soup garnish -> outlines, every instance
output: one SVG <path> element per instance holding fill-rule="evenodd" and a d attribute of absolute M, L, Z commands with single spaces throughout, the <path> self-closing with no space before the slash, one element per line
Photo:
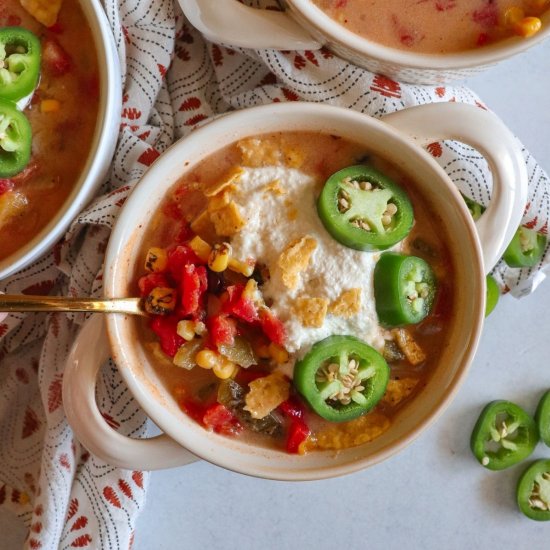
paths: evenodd
<path fill-rule="evenodd" d="M 0 90 L 0 178 L 8 178 L 19 174 L 27 165 L 29 161 L 31 153 L 32 130 L 30 125 L 24 114 L 18 110 L 15 104 L 2 98 Z"/>

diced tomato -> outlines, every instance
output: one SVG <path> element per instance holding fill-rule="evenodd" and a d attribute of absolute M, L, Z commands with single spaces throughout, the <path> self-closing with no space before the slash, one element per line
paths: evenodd
<path fill-rule="evenodd" d="M 55 23 L 49 27 L 47 27 L 47 30 L 56 34 L 61 34 L 63 31 L 64 30 L 62 25 L 61 25 L 59 21 L 55 21 L 57 22 Z"/>
<path fill-rule="evenodd" d="M 483 33 L 483 32 L 479 34 L 476 42 L 478 46 L 482 46 L 486 45 L 489 41 L 489 36 L 487 33 Z"/>
<path fill-rule="evenodd" d="M 303 422 L 305 415 L 305 409 L 302 403 L 295 397 L 291 397 L 279 405 L 280 411 L 286 416 L 293 419 L 302 420 Z"/>
<path fill-rule="evenodd" d="M 287 434 L 286 449 L 288 453 L 295 454 L 299 453 L 299 448 L 302 442 L 304 442 L 310 434 L 310 430 L 307 425 L 303 421 L 299 420 L 293 420 L 290 425 Z"/>
<path fill-rule="evenodd" d="M 13 190 L 15 186 L 13 181 L 9 179 L 0 179 L 0 195 Z"/>
<path fill-rule="evenodd" d="M 219 315 L 207 318 L 206 323 L 209 333 L 210 343 L 216 348 L 222 345 L 233 345 L 237 330 L 235 321 L 229 318 L 224 314 Z"/>
<path fill-rule="evenodd" d="M 140 291 L 140 296 L 143 297 L 148 296 L 153 289 L 157 287 L 169 287 L 171 286 L 165 274 L 159 272 L 156 272 L 143 276 L 138 280 L 138 284 Z"/>
<path fill-rule="evenodd" d="M 218 434 L 229 435 L 236 435 L 244 429 L 232 412 L 223 405 L 219 403 L 215 403 L 207 408 L 202 420 L 205 427 L 211 429 Z"/>
<path fill-rule="evenodd" d="M 202 264 L 201 260 L 196 255 L 190 247 L 183 245 L 179 245 L 169 251 L 167 260 L 168 262 L 168 269 L 173 279 L 179 283 L 182 279 L 185 266 L 189 264 Z"/>
<path fill-rule="evenodd" d="M 172 200 L 170 200 L 163 205 L 162 210 L 165 215 L 170 218 L 176 221 L 182 219 L 182 213 L 178 203 Z"/>
<path fill-rule="evenodd" d="M 72 67 L 72 61 L 69 55 L 56 39 L 52 38 L 48 38 L 44 40 L 42 47 L 42 59 L 45 67 L 55 76 L 61 76 L 69 72 Z"/>
<path fill-rule="evenodd" d="M 231 314 L 249 323 L 253 323 L 259 319 L 258 309 L 252 300 L 248 299 L 243 296 L 244 286 L 240 284 L 227 287 L 228 299 L 224 304 L 223 310 L 227 313 Z"/>
<path fill-rule="evenodd" d="M 498 5 L 495 3 L 487 3 L 483 8 L 474 11 L 472 15 L 472 20 L 480 25 L 484 28 L 493 28 L 497 26 L 499 22 L 499 16 Z"/>
<path fill-rule="evenodd" d="M 176 242 L 181 243 L 187 242 L 188 241 L 193 238 L 194 234 L 191 228 L 189 223 L 183 223 L 181 228 L 176 237 Z"/>
<path fill-rule="evenodd" d="M 286 330 L 282 322 L 274 315 L 272 311 L 267 308 L 263 308 L 260 312 L 260 325 L 263 332 L 271 341 L 283 347 L 286 339 Z"/>
<path fill-rule="evenodd" d="M 266 371 L 260 370 L 256 370 L 255 367 L 250 367 L 252 368 L 241 369 L 240 368 L 235 378 L 236 382 L 243 386 L 247 386 L 251 382 L 260 378 L 267 377 L 270 373 Z"/>
<path fill-rule="evenodd" d="M 170 357 L 174 357 L 180 346 L 184 344 L 185 340 L 177 334 L 177 326 L 179 319 L 173 315 L 167 316 L 156 316 L 151 320 L 150 325 L 151 328 L 159 338 L 162 351 Z"/>
<path fill-rule="evenodd" d="M 181 284 L 181 306 L 180 311 L 185 316 L 192 316 L 199 317 L 204 310 L 204 301 L 203 297 L 207 287 L 207 275 L 205 266 L 196 266 L 192 264 L 188 264 L 184 266 Z"/>
<path fill-rule="evenodd" d="M 205 406 L 190 399 L 182 399 L 179 403 L 182 410 L 189 416 L 199 424 L 203 425 L 203 420 L 206 412 L 206 408 Z"/>

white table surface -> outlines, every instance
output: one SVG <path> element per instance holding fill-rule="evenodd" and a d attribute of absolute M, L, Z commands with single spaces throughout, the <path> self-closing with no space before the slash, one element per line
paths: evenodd
<path fill-rule="evenodd" d="M 481 407 L 495 398 L 509 398 L 533 412 L 541 393 L 550 387 L 550 282 L 545 281 L 535 294 L 520 301 L 504 297 L 486 323 L 481 345 L 468 377 L 455 400 L 440 420 L 404 451 L 383 463 L 360 473 L 332 480 L 292 484 L 250 478 L 227 471 L 204 462 L 152 475 L 147 505 L 138 523 L 134 548 L 138 550 L 187 549 L 201 548 L 231 550 L 299 548 L 321 550 L 337 547 L 355 549 L 499 549 L 550 548 L 550 524 L 529 521 L 516 510 L 515 485 L 524 465 L 501 472 L 488 472 L 474 460 L 469 449 L 470 434 Z M 550 44 L 542 45 L 467 82 L 520 138 L 545 169 L 550 172 Z M 4 513 L 0 513 L 0 549 L 19 549 L 25 530 Z M 540 444 L 533 457 L 550 457 L 550 450 Z"/>

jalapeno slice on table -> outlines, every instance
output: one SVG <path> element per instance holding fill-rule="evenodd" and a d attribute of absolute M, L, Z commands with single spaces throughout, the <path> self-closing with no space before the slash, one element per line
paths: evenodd
<path fill-rule="evenodd" d="M 520 510 L 529 518 L 538 521 L 550 521 L 550 460 L 538 460 L 532 464 L 522 475 L 519 480 L 517 488 L 517 500 Z"/>
<path fill-rule="evenodd" d="M 24 114 L 11 102 L 0 99 L 0 178 L 7 178 L 13 176 L 22 171 L 29 162 L 31 151 L 31 140 L 32 133 L 30 124 Z"/>
<path fill-rule="evenodd" d="M 503 258 L 507 265 L 511 267 L 533 267 L 540 261 L 545 250 L 548 238 L 532 229 L 520 226 L 503 254 Z"/>
<path fill-rule="evenodd" d="M 41 47 L 39 39 L 31 32 L 19 27 L 7 27 L 0 30 L 0 98 L 16 102 L 32 93 L 37 85 L 40 73 L 41 53 Z"/>
<path fill-rule="evenodd" d="M 414 217 L 412 205 L 406 193 L 396 183 L 373 167 L 359 165 L 349 167 L 339 171 L 329 177 L 319 197 L 317 206 L 319 217 L 327 230 L 335 240 L 348 247 L 358 250 L 381 250 L 389 248 L 407 236 L 411 229 Z"/>
<path fill-rule="evenodd" d="M 476 221 L 479 219 L 486 209 L 484 206 L 471 199 L 462 193 L 461 195 L 474 221 Z"/>
<path fill-rule="evenodd" d="M 328 421 L 339 422 L 351 420 L 368 412 L 377 404 L 384 394 L 389 379 L 390 369 L 383 357 L 373 348 L 363 341 L 353 336 L 334 335 L 316 343 L 305 357 L 295 364 L 293 384 L 315 412 Z"/>
<path fill-rule="evenodd" d="M 427 262 L 420 258 L 387 251 L 380 258 L 375 267 L 374 274 L 374 290 L 376 310 L 380 321 L 383 325 L 391 327 L 417 323 L 423 320 L 430 313 L 434 300 L 437 287 L 435 275 Z"/>
<path fill-rule="evenodd" d="M 539 402 L 536 412 L 535 417 L 540 438 L 544 444 L 550 447 L 550 390 L 544 394 Z"/>
<path fill-rule="evenodd" d="M 487 317 L 495 308 L 498 302 L 500 295 L 500 291 L 498 285 L 496 281 L 491 275 L 486 275 L 486 298 L 485 317 Z"/>
<path fill-rule="evenodd" d="M 519 406 L 508 401 L 498 400 L 490 403 L 483 409 L 473 429 L 470 443 L 473 454 L 482 465 L 491 470 L 501 470 L 509 467 L 528 457 L 533 451 L 538 441 L 538 431 L 534 420 Z"/>

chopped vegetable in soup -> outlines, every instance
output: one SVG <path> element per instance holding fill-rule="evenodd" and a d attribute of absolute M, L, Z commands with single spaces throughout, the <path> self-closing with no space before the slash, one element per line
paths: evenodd
<path fill-rule="evenodd" d="M 98 65 L 91 31 L 77 0 L 8 0 L 3 2 L 0 11 L 0 260 L 5 259 L 30 241 L 53 219 L 69 196 L 81 174 L 89 154 L 96 124 L 99 96 Z"/>
<path fill-rule="evenodd" d="M 293 453 L 342 449 L 370 442 L 387 430 L 402 407 L 421 391 L 437 364 L 447 340 L 452 302 L 453 273 L 443 232 L 437 228 L 438 219 L 415 190 L 414 184 L 391 164 L 339 136 L 311 133 L 282 133 L 244 139 L 203 160 L 177 183 L 152 219 L 142 249 L 143 267 L 136 272 L 137 286 L 151 317 L 142 334 L 152 362 L 184 412 L 207 430 Z M 377 270 L 383 263 L 384 285 L 376 285 Z"/>
<path fill-rule="evenodd" d="M 350 31 L 386 46 L 415 52 L 437 54 L 457 52 L 475 49 L 513 36 L 530 37 L 537 33 L 542 27 L 540 16 L 550 7 L 550 0 L 422 0 L 418 1 L 386 0 L 312 0 L 315 4 L 329 16 Z"/>

